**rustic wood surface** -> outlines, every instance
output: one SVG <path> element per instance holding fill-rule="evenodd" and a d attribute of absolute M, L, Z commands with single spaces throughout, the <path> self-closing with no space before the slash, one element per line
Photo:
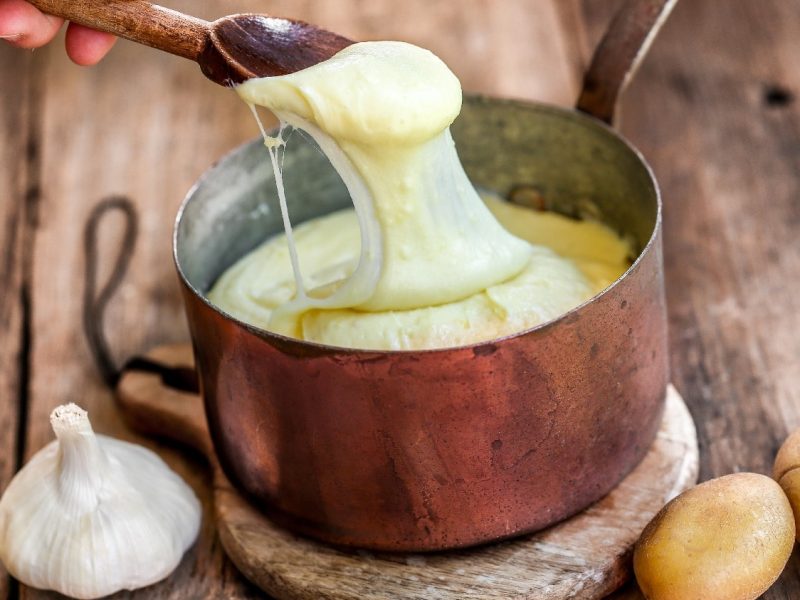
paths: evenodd
<path fill-rule="evenodd" d="M 32 113 L 30 108 L 32 86 L 28 57 L 22 57 L 0 52 L 0 72 L 4 77 L 14 78 L 19 83 L 18 94 L 10 95 L 0 92 L 3 102 L 0 112 L 0 163 L 0 189 L 4 196 L 0 202 L 0 279 L 3 283 L 0 293 L 0 329 L 2 336 L 0 347 L 0 489 L 4 489 L 18 464 L 20 423 L 24 417 L 24 380 L 26 376 L 23 363 L 28 337 L 28 325 L 26 315 L 27 298 L 23 297 L 24 281 L 23 266 L 30 258 L 25 250 L 31 242 L 26 237 L 33 195 L 27 190 L 28 146 Z M 7 596 L 9 580 L 0 564 L 0 598 Z"/>
<path fill-rule="evenodd" d="M 641 464 L 611 493 L 584 512 L 545 531 L 483 548 L 425 555 L 389 555 L 380 553 L 342 551 L 292 534 L 275 525 L 247 503 L 226 478 L 213 451 L 200 396 L 166 387 L 159 373 L 132 370 L 125 373 L 116 388 L 120 410 L 137 431 L 185 443 L 207 456 L 213 471 L 214 524 L 227 555 L 249 579 L 277 598 L 304 600 L 367 600 L 436 598 L 440 600 L 495 599 L 580 600 L 597 598 L 617 589 L 629 577 L 631 549 L 647 522 L 660 510 L 665 501 L 694 485 L 698 471 L 698 450 L 694 423 L 680 395 L 671 387 L 668 392 L 664 419 L 655 442 Z M 190 344 L 175 344 L 155 348 L 146 357 L 172 368 L 192 368 L 193 360 Z"/>
<path fill-rule="evenodd" d="M 800 70 L 800 3 L 780 0 L 685 0 L 678 5 L 628 91 L 623 106 L 623 132 L 646 154 L 661 183 L 665 200 L 665 248 L 673 379 L 697 421 L 701 452 L 701 480 L 741 469 L 767 473 L 781 439 L 800 424 L 800 249 L 796 233 L 800 224 Z M 132 197 L 141 213 L 140 236 L 126 282 L 109 310 L 111 344 L 121 359 L 160 343 L 186 340 L 187 333 L 168 247 L 175 208 L 191 183 L 216 157 L 256 133 L 247 110 L 232 94 L 206 81 L 193 63 L 121 42 L 101 66 L 89 70 L 70 65 L 59 45 L 31 52 L 0 47 L 0 269 L 4 278 L 0 294 L 0 489 L 16 467 L 51 438 L 46 417 L 56 404 L 74 400 L 88 409 L 98 431 L 155 446 L 208 503 L 210 482 L 200 460 L 134 435 L 123 423 L 90 360 L 80 324 L 83 279 L 82 226 L 93 204 L 111 193 Z M 262 11 L 309 20 L 355 39 L 400 38 L 431 48 L 450 64 L 468 90 L 568 104 L 574 100 L 590 51 L 619 2 L 606 0 L 409 1 L 369 0 L 175 0 L 167 5 L 209 19 L 234 11 Z M 224 557 L 212 527 L 206 521 L 200 541 L 169 580 L 143 592 L 119 595 L 128 598 L 248 598 L 260 596 Z M 763 597 L 769 600 L 800 598 L 800 560 L 797 551 L 778 583 Z M 50 596 L 9 583 L 0 574 L 0 597 L 44 598 Z M 114 227 L 103 240 L 105 269 L 113 261 Z M 640 598 L 633 588 L 624 598 Z"/>

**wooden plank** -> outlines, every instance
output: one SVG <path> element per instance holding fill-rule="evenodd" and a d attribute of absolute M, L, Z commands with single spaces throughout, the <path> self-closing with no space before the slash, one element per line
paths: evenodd
<path fill-rule="evenodd" d="M 22 412 L 19 406 L 25 395 L 24 380 L 26 369 L 26 299 L 23 291 L 26 284 L 26 266 L 29 256 L 29 221 L 37 196 L 35 176 L 27 167 L 29 157 L 36 152 L 34 133 L 31 129 L 33 91 L 29 56 L 22 56 L 10 47 L 4 46 L 0 48 L 0 72 L 4 81 L 13 81 L 16 85 L 0 87 L 0 141 L 0 192 L 0 282 L 0 330 L 2 337 L 0 348 L 0 491 L 4 490 L 17 467 L 21 443 L 18 434 Z M 9 578 L 0 564 L 0 599 L 9 595 Z"/>
<path fill-rule="evenodd" d="M 161 455 L 189 482 L 203 502 L 206 516 L 210 514 L 209 477 L 201 459 L 132 435 L 116 413 L 111 394 L 95 372 L 81 328 L 81 297 L 84 285 L 83 226 L 91 209 L 103 197 L 118 193 L 132 198 L 140 214 L 140 233 L 128 277 L 109 309 L 110 343 L 120 361 L 158 341 L 185 339 L 187 335 L 170 255 L 170 235 L 176 207 L 194 179 L 217 157 L 254 133 L 242 105 L 230 92 L 206 82 L 191 63 L 127 44 L 120 46 L 109 60 L 96 69 L 81 69 L 69 63 L 58 44 L 38 53 L 45 58 L 41 73 L 45 83 L 40 117 L 42 138 L 40 218 L 34 240 L 30 392 L 27 457 L 52 438 L 47 415 L 55 405 L 73 400 L 88 409 L 96 431 L 157 447 Z M 209 520 L 205 520 L 200 538 L 171 579 L 133 595 L 138 598 L 247 598 L 259 595 L 225 558 Z M 120 218 L 110 216 L 100 240 L 101 278 L 106 277 L 119 246 Z M 24 588 L 20 589 L 23 598 L 55 597 Z"/>
<path fill-rule="evenodd" d="M 706 478 L 740 468 L 767 471 L 776 445 L 788 430 L 800 425 L 797 400 L 798 312 L 791 284 L 798 275 L 797 245 L 791 234 L 797 223 L 797 103 L 782 101 L 781 89 L 800 90 L 792 62 L 796 52 L 798 17 L 789 3 L 706 2 L 682 2 L 627 98 L 625 131 L 653 162 L 666 194 L 666 250 L 674 377 L 699 419 Z M 70 164 L 48 178 L 43 226 L 37 238 L 34 405 L 41 408 L 31 426 L 30 451 L 48 438 L 44 417 L 50 406 L 81 389 L 100 414 L 98 429 L 126 435 L 93 373 L 80 336 L 76 286 L 81 285 L 80 228 L 73 225 L 86 215 L 90 203 L 109 192 L 130 193 L 147 212 L 142 229 L 148 248 L 139 247 L 128 285 L 112 308 L 112 319 L 121 324 L 111 338 L 121 357 L 159 341 L 182 338 L 180 310 L 169 262 L 164 257 L 172 213 L 182 188 L 225 147 L 252 134 L 252 127 L 237 104 L 203 84 L 192 67 L 131 47 L 115 51 L 114 61 L 94 72 L 80 72 L 50 53 L 47 81 L 64 87 L 45 96 L 48 163 L 59 162 L 62 151 Z M 383 3 L 306 3 L 299 7 L 289 1 L 275 4 L 274 12 L 307 18 L 356 37 L 403 37 L 434 49 L 453 65 L 469 89 L 570 103 L 576 88 L 575 69 L 537 75 L 542 81 L 526 79 L 542 55 L 557 61 L 560 52 L 545 24 L 540 29 L 525 23 L 546 10 L 526 3 L 514 19 L 492 13 L 491 3 L 466 3 L 455 10 L 442 3 L 410 2 L 398 7 Z M 798 566 L 796 558 L 768 599 L 797 596 Z M 529 58 L 513 56 L 513 73 L 499 73 L 500 57 L 526 46 L 535 37 Z M 179 98 L 158 106 L 153 90 L 165 93 L 171 83 L 182 87 Z M 587 20 L 590 44 L 603 14 L 595 0 L 596 17 Z M 143 117 L 153 117 L 165 133 L 155 135 L 142 125 Z M 67 122 L 95 120 L 95 111 L 103 122 L 87 131 Z M 179 587 L 156 588 L 159 597 L 179 597 Z M 93 91 L 104 99 L 93 106 L 79 104 Z M 222 14 L 223 5 L 206 4 L 206 16 Z M 214 583 L 202 591 L 207 598 L 223 592 Z M 197 462 L 183 467 L 202 483 Z M 204 563 L 210 578 L 222 560 Z M 89 149 L 95 135 L 102 143 L 96 155 Z M 70 230 L 53 220 L 75 218 Z M 213 116 L 213 126 L 201 123 L 206 110 Z M 102 110 L 109 98 L 117 103 L 115 110 Z M 160 164 L 171 153 L 170 174 Z M 66 273 L 47 282 L 61 268 Z"/>
<path fill-rule="evenodd" d="M 82 228 L 94 204 L 111 193 L 131 197 L 140 213 L 140 236 L 126 281 L 108 311 L 110 343 L 119 360 L 163 342 L 187 339 L 170 251 L 170 235 L 176 206 L 195 178 L 222 153 L 257 133 L 249 113 L 233 94 L 206 81 L 192 63 L 122 42 L 102 65 L 89 71 L 69 64 L 58 44 L 37 53 L 43 86 L 39 116 L 42 142 L 40 219 L 33 239 L 30 397 L 26 452 L 28 457 L 51 439 L 47 416 L 56 404 L 74 400 L 88 409 L 97 431 L 153 446 L 194 487 L 209 513 L 208 477 L 201 461 L 132 434 L 123 424 L 107 390 L 96 374 L 81 329 L 81 298 L 85 265 L 82 253 Z M 402 38 L 431 48 L 448 61 L 470 89 L 507 95 L 530 96 L 557 102 L 571 102 L 578 88 L 577 61 L 563 56 L 573 50 L 571 37 L 560 33 L 564 21 L 555 0 L 522 2 L 508 15 L 495 4 L 471 0 L 460 6 L 416 0 L 399 5 L 386 1 L 367 4 L 356 0 L 333 3 L 317 0 L 300 4 L 286 0 L 270 6 L 274 13 L 302 17 L 360 39 Z M 225 560 L 208 521 L 198 543 L 170 580 L 129 596 L 139 598 L 245 598 L 259 595 Z M 101 278 L 107 274 L 118 246 L 121 224 L 111 217 L 101 239 Z M 185 0 L 170 5 L 209 19 L 234 9 L 220 0 L 198 3 Z M 264 10 L 260 1 L 238 2 L 236 11 Z M 45 598 L 53 595 L 22 588 L 23 598 Z"/>
<path fill-rule="evenodd" d="M 625 100 L 623 130 L 652 163 L 665 195 L 665 252 L 673 379 L 696 418 L 701 448 L 701 480 L 740 470 L 769 473 L 775 452 L 788 432 L 800 426 L 800 302 L 797 291 L 800 278 L 800 244 L 796 243 L 800 214 L 800 142 L 800 106 L 794 96 L 800 89 L 800 74 L 795 67 L 800 37 L 800 8 L 792 2 L 704 1 L 680 2 Z M 800 598 L 797 553 L 779 582 L 763 598 Z"/>
<path fill-rule="evenodd" d="M 655 166 L 665 192 L 666 250 L 674 378 L 698 418 L 705 478 L 744 468 L 766 472 L 779 440 L 800 423 L 798 395 L 798 302 L 794 290 L 800 265 L 793 229 L 797 227 L 798 108 L 790 92 L 800 90 L 795 61 L 800 20 L 791 3 L 699 0 L 680 3 L 627 97 L 624 129 Z M 158 342 L 181 339 L 185 333 L 168 253 L 169 228 L 176 203 L 191 180 L 223 150 L 254 132 L 236 100 L 203 82 L 191 65 L 122 44 L 98 71 L 81 71 L 67 64 L 59 51 L 48 51 L 44 103 L 44 197 L 35 255 L 32 404 L 28 454 L 47 441 L 46 414 L 55 403 L 75 398 L 91 408 L 98 430 L 128 437 L 90 365 L 79 328 L 79 302 L 82 268 L 79 226 L 93 202 L 109 192 L 130 194 L 147 212 L 142 221 L 142 236 L 127 284 L 112 307 L 112 343 L 122 357 Z M 414 1 L 395 6 L 387 2 L 295 3 L 275 2 L 274 12 L 303 17 L 359 38 L 400 37 L 431 47 L 451 64 L 469 89 L 570 103 L 577 88 L 575 53 L 562 57 L 573 37 L 546 31 L 558 13 L 531 0 L 507 14 L 496 14 L 498 3 L 466 2 L 453 9 L 442 3 Z M 171 581 L 141 597 L 180 597 L 184 591 L 203 597 L 245 597 L 256 592 L 243 586 L 225 564 L 207 528 L 200 546 Z M 11 123 L 1 151 L 18 161 L 22 154 L 13 106 L 26 106 L 17 95 L 10 105 L 4 94 L 4 123 Z M 799 596 L 797 557 L 767 599 Z M 202 492 L 205 482 L 201 464 L 170 454 L 169 459 Z M 5 342 L 0 383 L 14 398 L 18 383 L 8 360 L 20 350 Z M 584 2 L 596 15 L 586 19 L 589 45 L 600 30 L 604 1 Z M 3 291 L 0 314 L 9 316 L 10 330 L 21 325 L 20 306 L 4 304 L 13 295 Z M 0 53 L 0 73 L 16 77 L 20 53 Z M 0 190 L 24 171 L 0 165 Z M 4 403 L 3 444 L 17 414 Z M 203 3 L 204 16 L 221 15 L 225 4 Z M 1 203 L 0 222 L 7 223 L 14 203 Z M 4 257 L 9 233 L 0 233 Z M 176 95 L 158 103 L 173 88 Z M 259 8 L 254 1 L 242 10 Z"/>

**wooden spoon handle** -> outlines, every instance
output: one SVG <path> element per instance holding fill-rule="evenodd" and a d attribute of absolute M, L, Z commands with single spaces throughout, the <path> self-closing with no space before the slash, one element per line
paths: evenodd
<path fill-rule="evenodd" d="M 210 30 L 210 24 L 206 21 L 141 0 L 27 0 L 32 4 L 44 12 L 95 29 L 113 34 L 135 42 L 139 43 L 196 61 L 204 47 Z"/>
<path fill-rule="evenodd" d="M 610 124 L 615 120 L 621 96 L 648 50 L 656 35 L 678 0 L 626 0 L 613 19 L 594 54 L 589 68 L 585 76 L 581 93 L 577 103 L 577 108 Z"/>

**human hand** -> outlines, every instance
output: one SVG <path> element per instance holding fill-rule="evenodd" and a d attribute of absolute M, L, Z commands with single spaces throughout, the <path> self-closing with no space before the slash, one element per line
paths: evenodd
<path fill-rule="evenodd" d="M 12 45 L 22 48 L 37 48 L 46 44 L 54 38 L 63 23 L 63 19 L 44 14 L 32 5 L 23 0 L 0 0 L 0 39 L 4 39 Z M 112 47 L 116 38 L 110 34 L 96 31 L 70 22 L 67 29 L 65 43 L 68 56 L 78 65 L 93 65 L 100 61 Z"/>

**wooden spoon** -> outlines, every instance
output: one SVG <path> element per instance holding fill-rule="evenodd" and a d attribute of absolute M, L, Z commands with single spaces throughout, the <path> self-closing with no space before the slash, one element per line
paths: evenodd
<path fill-rule="evenodd" d="M 91 28 L 109 33 L 198 62 L 203 73 L 214 82 L 227 86 L 240 83 L 248 78 L 281 75 L 294 72 L 326 60 L 345 47 L 351 45 L 353 41 L 334 33 L 297 20 L 277 18 L 259 14 L 244 14 L 232 15 L 210 22 L 150 3 L 144 0 L 27 0 L 44 12 Z"/>

